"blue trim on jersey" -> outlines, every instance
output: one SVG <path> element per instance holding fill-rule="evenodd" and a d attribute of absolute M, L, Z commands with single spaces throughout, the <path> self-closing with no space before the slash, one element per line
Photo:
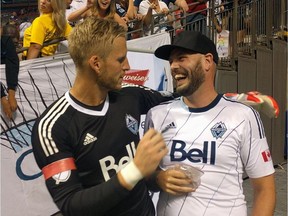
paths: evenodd
<path fill-rule="evenodd" d="M 252 109 L 254 115 L 258 126 L 259 135 L 260 139 L 263 139 L 265 137 L 265 133 L 263 124 L 260 118 L 260 116 L 258 112 L 254 109 Z"/>
<path fill-rule="evenodd" d="M 218 103 L 222 97 L 222 94 L 218 94 L 214 100 L 208 105 L 204 107 L 200 108 L 194 108 L 188 107 L 189 112 L 191 112 L 198 113 L 207 111 L 215 107 Z M 182 99 L 183 103 L 184 102 L 183 100 L 183 96 Z"/>

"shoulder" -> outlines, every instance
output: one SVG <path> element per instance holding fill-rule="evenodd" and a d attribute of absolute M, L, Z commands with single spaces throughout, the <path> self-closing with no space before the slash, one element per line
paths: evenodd
<path fill-rule="evenodd" d="M 150 4 L 148 0 L 144 0 L 142 1 L 141 1 L 139 6 L 149 6 L 149 4 Z"/>
<path fill-rule="evenodd" d="M 1 45 L 4 45 L 12 39 L 8 36 L 1 36 Z"/>
<path fill-rule="evenodd" d="M 66 22 L 66 32 L 65 37 L 66 35 L 67 37 L 72 30 L 72 26 L 68 23 L 70 22 Z"/>
<path fill-rule="evenodd" d="M 134 84 L 123 84 L 121 90 L 119 91 L 112 91 L 112 93 L 121 94 L 127 95 L 134 96 L 140 97 L 139 96 L 152 93 L 153 94 L 159 94 L 158 92 L 148 87 L 143 86 Z"/>
<path fill-rule="evenodd" d="M 38 25 L 45 25 L 49 24 L 47 22 L 48 20 L 52 20 L 51 14 L 50 16 L 46 14 L 45 15 L 41 15 L 38 17 L 36 17 L 32 23 L 33 28 L 34 27 Z"/>
<path fill-rule="evenodd" d="M 156 91 L 151 89 L 151 88 L 144 86 L 135 84 L 125 83 L 126 84 L 122 84 L 122 88 L 121 91 L 126 91 L 130 92 L 135 91 L 142 92 L 147 91 L 151 91 L 156 92 Z"/>
<path fill-rule="evenodd" d="M 64 118 L 63 117 L 67 116 L 67 110 L 69 107 L 69 103 L 64 94 L 62 97 L 61 97 L 50 105 L 41 115 L 37 120 L 36 123 L 39 125 L 50 125 L 51 129 L 57 122 L 57 124 L 63 120 Z M 67 118 L 68 122 L 64 122 L 63 125 L 67 125 L 65 124 L 69 122 L 69 118 L 71 120 L 68 116 Z"/>
<path fill-rule="evenodd" d="M 163 1 L 159 1 L 159 4 L 161 8 L 168 8 L 167 3 Z"/>
<path fill-rule="evenodd" d="M 7 58 L 9 56 L 11 57 L 11 52 L 13 52 L 13 49 L 15 53 L 15 46 L 13 41 L 11 37 L 9 36 L 1 36 L 1 58 Z M 7 55 L 7 53 L 10 53 L 10 54 Z"/>
<path fill-rule="evenodd" d="M 235 113 L 233 114 L 238 114 L 238 115 L 248 119 L 254 118 L 258 119 L 260 118 L 259 115 L 258 111 L 257 111 L 252 107 L 248 105 L 241 102 L 237 101 L 233 99 L 228 98 L 223 95 L 221 100 L 220 103 L 227 108 L 228 112 Z"/>
<path fill-rule="evenodd" d="M 160 103 L 160 104 L 150 109 L 150 112 L 157 114 L 160 113 L 158 114 L 164 113 L 162 112 L 170 109 L 173 107 L 174 108 L 179 107 L 177 108 L 181 108 L 180 98 L 176 98 L 174 99 Z"/>
<path fill-rule="evenodd" d="M 143 0 L 134 0 L 134 6 L 139 6 L 142 1 Z"/>

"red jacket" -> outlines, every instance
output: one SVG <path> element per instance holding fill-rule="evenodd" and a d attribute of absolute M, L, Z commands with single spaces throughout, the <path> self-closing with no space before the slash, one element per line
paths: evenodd
<path fill-rule="evenodd" d="M 204 15 L 207 15 L 207 11 L 204 9 L 208 9 L 207 8 L 206 2 L 208 1 L 204 1 L 204 2 L 196 4 L 190 5 L 189 7 L 188 13 L 190 13 L 198 11 L 202 11 L 203 12 L 200 12 Z M 189 5 L 189 4 L 199 2 L 198 0 L 186 0 L 187 4 Z M 203 11 L 201 10 L 205 10 Z"/>

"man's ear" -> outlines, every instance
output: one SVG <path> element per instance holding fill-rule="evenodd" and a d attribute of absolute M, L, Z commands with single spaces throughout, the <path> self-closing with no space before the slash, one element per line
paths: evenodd
<path fill-rule="evenodd" d="M 208 71 L 212 66 L 214 62 L 213 61 L 213 55 L 211 53 L 207 53 L 205 56 L 205 62 L 204 69 Z"/>
<path fill-rule="evenodd" d="M 96 55 L 93 55 L 93 57 L 92 55 L 88 61 L 89 66 L 97 73 L 99 73 L 101 70 L 101 64 L 102 66 L 100 59 L 100 57 Z"/>

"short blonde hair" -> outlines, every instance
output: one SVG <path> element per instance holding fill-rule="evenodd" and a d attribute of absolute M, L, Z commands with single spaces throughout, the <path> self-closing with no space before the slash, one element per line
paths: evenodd
<path fill-rule="evenodd" d="M 70 55 L 74 62 L 76 67 L 81 68 L 84 64 L 85 61 L 89 59 L 93 55 L 97 55 L 105 59 L 111 51 L 113 47 L 113 43 L 115 38 L 122 37 L 126 37 L 126 32 L 125 28 L 113 20 L 107 19 L 97 18 L 92 16 L 86 18 L 83 22 L 75 26 L 72 31 L 68 38 L 68 48 Z"/>

